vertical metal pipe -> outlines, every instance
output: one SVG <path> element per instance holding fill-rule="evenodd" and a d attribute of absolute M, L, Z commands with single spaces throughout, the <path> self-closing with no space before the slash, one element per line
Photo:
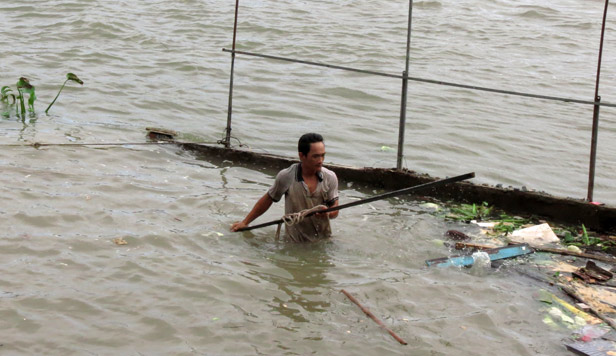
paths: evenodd
<path fill-rule="evenodd" d="M 397 156 L 397 162 L 396 169 L 402 170 L 404 154 L 403 156 L 404 140 L 405 133 L 406 113 L 407 96 L 408 88 L 408 79 L 403 79 L 402 82 L 401 107 L 399 127 L 398 149 Z M 409 76 L 407 72 L 403 70 L 403 76 L 405 77 Z"/>
<path fill-rule="evenodd" d="M 587 201 L 589 202 L 593 201 L 594 185 L 596 158 L 598 131 L 599 112 L 600 108 L 599 104 L 601 99 L 600 97 L 596 97 L 595 102 L 593 113 L 593 122 L 592 129 L 591 146 L 590 159 L 589 176 L 587 196 Z"/>
<path fill-rule="evenodd" d="M 597 148 L 598 132 L 600 104 L 601 97 L 599 95 L 599 86 L 601 65 L 606 19 L 609 0 L 606 0 L 604 9 L 602 26 L 600 42 L 595 89 L 595 103 L 593 113 L 593 121 L 592 130 L 591 147 L 589 169 L 589 179 L 587 195 L 587 201 L 593 201 L 594 185 L 596 158 Z"/>
<path fill-rule="evenodd" d="M 225 132 L 225 138 L 223 143 L 226 148 L 230 147 L 231 134 L 232 108 L 233 84 L 234 76 L 234 72 L 235 52 L 233 52 L 232 52 L 230 76 L 229 93 L 228 103 L 227 124 Z M 237 28 L 238 16 L 239 0 L 236 0 L 235 11 L 233 38 L 232 49 L 235 51 L 236 47 L 236 40 Z"/>
<path fill-rule="evenodd" d="M 409 0 L 409 9 L 407 31 L 406 57 L 405 70 L 403 73 L 402 86 L 401 105 L 400 116 L 398 146 L 396 169 L 401 170 L 403 165 L 403 158 L 404 142 L 406 119 L 407 98 L 408 88 L 408 77 L 410 57 L 411 28 L 412 20 L 412 16 L 413 0 Z"/>

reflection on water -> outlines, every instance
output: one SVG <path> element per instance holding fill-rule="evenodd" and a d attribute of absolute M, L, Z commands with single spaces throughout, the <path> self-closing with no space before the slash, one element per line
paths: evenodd
<path fill-rule="evenodd" d="M 19 130 L 19 134 L 17 138 L 18 141 L 25 142 L 33 140 L 35 137 L 37 132 L 35 123 L 36 124 L 38 117 L 30 113 L 30 119 L 23 118 L 18 120 L 22 125 L 21 129 Z"/>
<path fill-rule="evenodd" d="M 269 305 L 274 313 L 287 317 L 296 322 L 307 322 L 311 319 L 306 317 L 305 313 L 320 313 L 328 311 L 330 303 L 322 298 L 327 288 L 333 284 L 327 276 L 329 270 L 335 266 L 332 262 L 327 250 L 330 240 L 309 244 L 294 244 L 282 242 L 273 246 L 265 244 L 259 247 L 254 241 L 255 247 L 262 249 L 265 258 L 275 266 L 276 270 L 264 270 L 254 269 L 249 272 L 261 279 L 272 283 L 277 286 L 278 290 L 285 293 L 281 295 L 275 295 Z"/>

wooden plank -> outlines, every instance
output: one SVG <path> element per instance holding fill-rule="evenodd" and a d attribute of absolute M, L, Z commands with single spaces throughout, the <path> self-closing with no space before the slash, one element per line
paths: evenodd
<path fill-rule="evenodd" d="M 498 246 L 494 246 L 484 245 L 474 243 L 466 242 L 456 242 L 455 247 L 458 250 L 469 248 L 480 250 L 488 250 L 498 248 Z"/>
<path fill-rule="evenodd" d="M 545 252 L 557 254 L 567 255 L 586 258 L 616 264 L 616 258 L 610 257 L 606 257 L 598 255 L 585 253 L 581 253 L 573 252 L 568 250 L 540 247 L 534 247 L 535 251 L 540 252 Z"/>
<path fill-rule="evenodd" d="M 616 343 L 607 340 L 603 340 L 593 340 L 589 342 L 578 342 L 570 344 L 566 344 L 567 349 L 572 352 L 578 355 L 589 356 L 599 356 L 612 355 L 616 354 Z"/>

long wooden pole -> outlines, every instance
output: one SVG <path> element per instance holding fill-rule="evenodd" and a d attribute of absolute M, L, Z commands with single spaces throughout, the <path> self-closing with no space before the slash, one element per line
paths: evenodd
<path fill-rule="evenodd" d="M 340 291 L 349 299 L 359 307 L 363 312 L 391 335 L 398 342 L 403 345 L 407 345 L 407 342 L 402 339 L 386 326 L 377 318 L 366 308 L 359 303 L 356 298 L 355 298 L 349 293 L 343 289 Z"/>
<path fill-rule="evenodd" d="M 378 195 L 357 201 L 352 202 L 329 208 L 325 210 L 316 211 L 305 215 L 308 217 L 320 213 L 325 213 L 339 210 L 359 205 L 400 195 L 407 194 L 420 189 L 431 188 L 438 186 L 473 178 L 475 177 L 475 173 L 471 172 L 466 174 L 427 183 L 391 192 Z M 277 220 L 268 222 L 253 226 L 245 227 L 236 231 L 246 231 L 263 227 L 280 224 L 284 222 L 281 218 Z"/>

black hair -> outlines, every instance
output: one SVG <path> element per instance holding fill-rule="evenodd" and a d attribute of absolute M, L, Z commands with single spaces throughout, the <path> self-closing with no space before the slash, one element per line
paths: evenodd
<path fill-rule="evenodd" d="M 303 155 L 307 156 L 310 150 L 310 147 L 312 143 L 323 142 L 323 138 L 320 134 L 316 133 L 307 133 L 303 135 L 299 138 L 298 145 L 298 152 L 302 153 Z"/>

